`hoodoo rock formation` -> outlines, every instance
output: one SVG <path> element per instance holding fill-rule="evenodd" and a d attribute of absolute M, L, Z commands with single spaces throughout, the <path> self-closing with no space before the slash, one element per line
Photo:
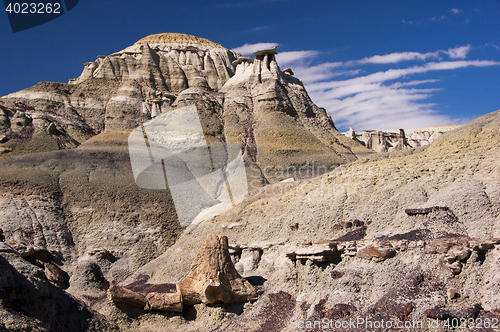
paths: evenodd
<path fill-rule="evenodd" d="M 236 143 L 242 147 L 247 165 L 253 164 L 260 174 L 255 173 L 255 177 L 264 183 L 273 183 L 280 179 L 268 178 L 260 170 L 266 166 L 286 168 L 291 165 L 297 168 L 309 162 L 331 169 L 343 163 L 356 159 L 356 154 L 370 153 L 360 144 L 347 139 L 337 131 L 326 111 L 313 104 L 300 80 L 280 70 L 274 56 L 276 50 L 257 51 L 255 61 L 205 39 L 182 34 L 159 34 L 143 38 L 133 45 L 108 56 L 98 56 L 97 60 L 87 63 L 80 77 L 70 80 L 69 84 L 42 82 L 33 87 L 0 98 L 0 126 L 4 161 L 20 154 L 75 148 L 93 135 L 119 129 L 133 129 L 148 120 L 170 109 L 195 103 L 208 136 L 215 140 Z"/>
<path fill-rule="evenodd" d="M 449 131 L 460 127 L 460 125 L 452 125 L 448 126 L 437 126 L 405 130 L 404 129 L 394 130 L 364 130 L 361 132 L 355 132 L 352 127 L 343 135 L 361 143 L 368 148 L 380 153 L 381 152 L 389 152 L 398 151 L 406 149 L 410 149 L 422 146 L 427 146 L 440 136 Z"/>

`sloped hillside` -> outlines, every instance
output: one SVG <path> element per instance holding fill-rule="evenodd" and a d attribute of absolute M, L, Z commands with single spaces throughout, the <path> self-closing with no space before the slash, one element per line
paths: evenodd
<path fill-rule="evenodd" d="M 163 324 L 187 331 L 203 330 L 202 325 L 206 324 L 214 330 L 262 331 L 271 330 L 294 331 L 293 323 L 319 320 L 326 318 L 340 321 L 352 319 L 423 322 L 425 326 L 409 329 L 416 331 L 442 331 L 447 318 L 498 319 L 500 260 L 499 242 L 500 226 L 500 172 L 498 161 L 500 157 L 500 110 L 483 116 L 460 128 L 441 136 L 427 149 L 409 150 L 393 154 L 375 155 L 340 168 L 321 177 L 297 183 L 288 183 L 261 192 L 234 209 L 203 223 L 190 226 L 175 244 L 157 259 L 146 265 L 136 273 L 151 276 L 151 282 L 175 282 L 187 274 L 192 259 L 208 233 L 227 235 L 233 245 L 233 258 L 242 276 L 261 278 L 265 292 L 254 304 L 246 304 L 239 315 L 219 314 L 218 308 L 196 307 L 202 317 L 201 322 L 155 316 L 155 324 Z M 109 317 L 117 317 L 114 308 L 105 305 L 99 309 Z M 273 306 L 285 310 L 282 314 L 275 313 L 268 319 Z M 439 329 L 429 328 L 428 322 L 437 320 Z M 361 325 L 355 331 L 374 330 Z M 140 318 L 134 326 L 143 326 Z"/>

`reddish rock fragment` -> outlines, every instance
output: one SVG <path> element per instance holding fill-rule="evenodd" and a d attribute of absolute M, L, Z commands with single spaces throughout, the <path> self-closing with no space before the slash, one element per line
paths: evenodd
<path fill-rule="evenodd" d="M 360 220 L 356 219 L 352 222 L 354 226 L 359 227 L 364 226 L 364 222 Z"/>
<path fill-rule="evenodd" d="M 53 264 L 48 262 L 44 262 L 46 263 L 43 263 L 45 270 L 45 274 L 48 280 L 62 286 L 63 285 L 65 284 L 65 278 L 64 273 L 60 268 Z"/>
<path fill-rule="evenodd" d="M 182 312 L 183 306 L 181 296 L 179 292 L 173 293 L 159 293 L 151 292 L 146 297 L 148 303 L 147 308 L 151 310 L 162 310 L 167 311 Z"/>
<path fill-rule="evenodd" d="M 353 223 L 351 222 L 342 222 L 340 223 L 343 228 L 351 228 L 353 225 Z"/>
<path fill-rule="evenodd" d="M 395 250 L 389 242 L 380 242 L 374 241 L 358 251 L 355 256 L 366 259 L 372 259 L 378 262 L 387 259 L 395 254 Z"/>
<path fill-rule="evenodd" d="M 414 309 L 414 304 L 411 302 L 410 302 L 405 305 L 397 309 L 396 310 L 396 316 L 397 316 L 399 320 L 403 321 L 406 320 L 411 313 Z"/>
<path fill-rule="evenodd" d="M 335 231 L 343 229 L 342 225 L 340 224 L 336 224 L 332 226 L 332 230 Z"/>
<path fill-rule="evenodd" d="M 107 293 L 108 299 L 117 302 L 124 302 L 132 305 L 141 307 L 145 307 L 147 302 L 147 298 L 143 295 L 130 290 L 120 286 L 112 283 L 108 289 Z"/>
<path fill-rule="evenodd" d="M 353 311 L 357 311 L 356 307 L 352 305 L 350 305 L 342 303 L 338 303 L 331 308 L 326 310 L 324 317 L 330 319 L 339 319 L 350 315 Z"/>

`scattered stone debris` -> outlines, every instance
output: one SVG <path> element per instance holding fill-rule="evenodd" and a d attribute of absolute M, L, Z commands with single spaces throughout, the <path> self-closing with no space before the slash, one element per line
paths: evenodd
<path fill-rule="evenodd" d="M 292 261 L 299 260 L 310 260 L 317 263 L 329 262 L 337 259 L 340 260 L 341 253 L 337 247 L 338 242 L 328 241 L 323 241 L 312 244 L 308 245 L 308 244 L 299 246 L 298 248 L 293 251 L 286 254 Z"/>
<path fill-rule="evenodd" d="M 437 254 L 435 253 L 443 254 L 439 259 L 439 264 L 443 267 L 449 270 L 456 275 L 461 273 L 463 265 L 471 256 L 473 250 L 479 253 L 483 253 L 488 250 L 493 248 L 495 244 L 500 244 L 500 238 L 484 239 L 485 240 L 476 239 L 472 239 L 468 237 L 450 237 L 448 238 L 443 238 L 435 239 L 426 244 L 423 252 L 428 253 Z"/>
<path fill-rule="evenodd" d="M 311 303 L 310 305 L 307 301 L 303 301 L 300 306 L 300 308 L 304 311 L 310 310 L 309 309 L 311 305 Z"/>
<path fill-rule="evenodd" d="M 327 295 L 322 299 L 314 307 L 312 315 L 308 320 L 320 320 L 324 318 L 335 320 L 351 315 L 354 312 L 358 310 L 355 306 L 343 303 L 339 303 L 335 304 L 332 308 L 326 310 L 325 306 L 328 300 L 329 296 Z"/>
<path fill-rule="evenodd" d="M 499 320 L 500 320 L 500 308 L 495 309 L 490 311 L 488 310 L 481 310 L 479 317 L 483 319 L 487 318 L 491 319 L 495 318 Z"/>
<path fill-rule="evenodd" d="M 334 232 L 339 230 L 346 229 L 350 229 L 354 227 L 355 229 L 345 234 L 339 238 L 334 241 L 360 240 L 363 239 L 366 234 L 367 225 L 369 225 L 372 221 L 364 221 L 357 219 L 352 220 L 354 221 L 347 221 L 338 223 L 332 226 L 332 229 Z"/>
<path fill-rule="evenodd" d="M 4 242 L 5 238 L 1 229 L 0 230 L 0 253 L 12 253 L 35 265 L 43 269 L 46 277 L 50 281 L 61 288 L 65 289 L 69 287 L 68 282 L 69 278 L 68 274 L 52 262 L 55 259 L 52 253 L 59 254 L 55 251 L 51 252 L 45 248 L 28 244 L 22 241 L 12 241 Z"/>
<path fill-rule="evenodd" d="M 415 306 L 413 302 L 410 302 L 405 305 L 401 307 L 396 309 L 396 316 L 397 316 L 399 320 L 404 321 L 408 318 L 412 311 L 414 310 Z"/>
<path fill-rule="evenodd" d="M 432 206 L 434 207 L 425 208 L 409 209 L 405 209 L 405 213 L 410 216 L 414 215 L 423 214 L 429 214 L 430 212 L 441 211 L 451 211 L 449 207 L 448 207 Z"/>
<path fill-rule="evenodd" d="M 340 225 L 344 228 L 351 228 L 353 225 L 353 223 L 349 221 L 347 222 L 341 222 Z"/>
<path fill-rule="evenodd" d="M 408 238 L 414 238 L 419 240 L 410 240 L 402 239 L 398 236 L 382 237 L 375 239 L 363 239 L 353 240 L 342 237 L 334 240 L 323 240 L 312 243 L 312 241 L 305 242 L 288 252 L 286 256 L 293 261 L 300 260 L 309 260 L 315 263 L 322 263 L 329 262 L 338 263 L 346 256 L 353 256 L 374 261 L 379 262 L 392 257 L 400 251 L 418 248 L 423 248 L 425 254 L 443 254 L 439 259 L 438 263 L 455 274 L 459 274 L 461 272 L 463 265 L 472 255 L 473 250 L 483 255 L 497 244 L 500 244 L 500 238 L 484 239 L 475 239 L 463 236 L 458 236 L 434 239 L 428 241 L 420 240 L 422 232 L 413 233 L 409 231 Z M 416 276 L 413 281 L 415 287 L 423 280 L 423 276 Z M 364 230 L 365 225 L 357 230 Z"/>
<path fill-rule="evenodd" d="M 354 219 L 352 223 L 355 227 L 360 227 L 365 225 L 364 221 L 362 221 L 358 219 Z"/>
<path fill-rule="evenodd" d="M 449 288 L 447 291 L 447 295 L 448 301 L 450 301 L 454 299 L 458 296 L 457 290 L 454 288 Z"/>
<path fill-rule="evenodd" d="M 28 244 L 22 241 L 10 241 L 6 243 L 11 246 L 22 258 L 27 258 L 36 254 L 39 254 L 44 252 L 48 252 L 49 251 L 45 248 L 33 245 Z"/>
<path fill-rule="evenodd" d="M 467 319 L 472 318 L 474 319 L 478 317 L 482 309 L 481 304 L 475 304 L 474 306 L 460 310 L 449 310 L 436 306 L 433 308 L 426 310 L 425 313 L 426 317 L 433 319 L 445 320 L 448 319 Z"/>
<path fill-rule="evenodd" d="M 345 273 L 340 271 L 334 271 L 331 273 L 331 277 L 335 279 L 338 279 L 344 276 Z"/>
<path fill-rule="evenodd" d="M 368 259 L 372 259 L 377 262 L 379 262 L 393 256 L 396 252 L 390 242 L 386 241 L 379 241 L 375 240 L 371 241 L 365 246 L 357 252 L 356 256 L 361 258 Z"/>
<path fill-rule="evenodd" d="M 421 284 L 424 280 L 424 275 L 422 274 L 412 275 L 412 282 L 413 286 L 417 286 Z"/>
<path fill-rule="evenodd" d="M 334 320 L 342 318 L 351 315 L 352 312 L 357 311 L 357 309 L 355 306 L 342 303 L 337 303 L 339 304 L 335 304 L 332 308 L 326 310 L 325 314 L 325 318 Z"/>
<path fill-rule="evenodd" d="M 65 273 L 64 271 L 55 265 L 49 262 L 42 262 L 42 263 L 44 267 L 45 274 L 48 280 L 64 288 L 66 282 Z"/>
<path fill-rule="evenodd" d="M 124 302 L 147 309 L 182 312 L 183 306 L 201 303 L 210 304 L 244 302 L 256 298 L 258 294 L 255 288 L 238 274 L 230 257 L 227 237 L 208 234 L 202 247 L 192 263 L 190 273 L 175 285 L 175 292 L 165 284 L 144 284 L 144 277 L 134 285 L 120 286 L 113 283 L 108 290 L 108 298 L 116 302 Z"/>

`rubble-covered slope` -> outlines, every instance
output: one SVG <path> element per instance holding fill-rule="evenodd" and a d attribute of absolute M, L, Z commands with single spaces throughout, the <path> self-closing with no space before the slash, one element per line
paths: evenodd
<path fill-rule="evenodd" d="M 319 178 L 276 186 L 248 199 L 239 206 L 206 222 L 188 227 L 179 240 L 160 257 L 143 267 L 136 274 L 151 276 L 151 282 L 175 282 L 188 273 L 190 263 L 208 233 L 227 235 L 233 245 L 233 258 L 240 273 L 245 277 L 260 278 L 266 292 L 254 303 L 245 305 L 237 315 L 227 314 L 214 317 L 204 313 L 202 320 L 212 327 L 203 329 L 199 321 L 191 321 L 185 317 L 155 317 L 156 323 L 187 331 L 219 330 L 260 331 L 273 330 L 294 331 L 294 322 L 321 320 L 325 317 L 334 321 L 354 319 L 423 322 L 425 326 L 409 329 L 416 331 L 444 331 L 445 319 L 498 319 L 500 304 L 498 297 L 500 268 L 500 172 L 498 161 L 500 157 L 500 110 L 483 116 L 456 130 L 446 133 L 426 149 L 404 151 L 393 154 L 375 155 L 340 168 Z M 117 320 L 116 312 L 112 305 L 104 305 L 100 311 Z M 427 326 L 432 319 L 440 325 L 438 329 Z M 220 309 L 196 308 L 214 314 Z M 361 324 L 355 331 L 373 330 Z M 142 326 L 140 318 L 135 324 Z"/>

